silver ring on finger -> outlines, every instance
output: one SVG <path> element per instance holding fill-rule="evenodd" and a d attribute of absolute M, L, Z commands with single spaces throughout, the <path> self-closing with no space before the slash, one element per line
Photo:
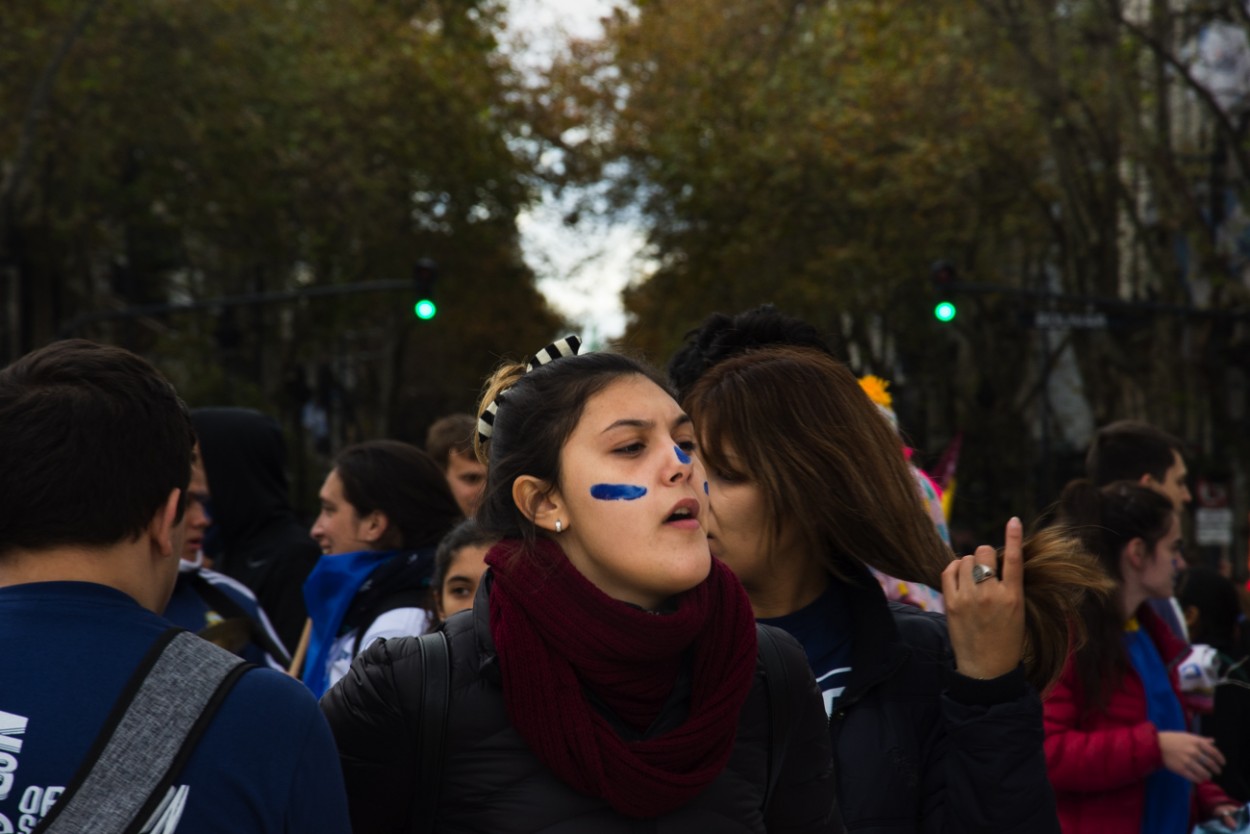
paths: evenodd
<path fill-rule="evenodd" d="M 975 564 L 972 569 L 972 576 L 975 584 L 979 584 L 987 580 L 996 576 L 996 572 L 994 568 L 983 564 Z"/>

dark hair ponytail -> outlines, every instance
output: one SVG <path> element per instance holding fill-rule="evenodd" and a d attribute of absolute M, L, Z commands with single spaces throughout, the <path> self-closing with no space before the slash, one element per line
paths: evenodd
<path fill-rule="evenodd" d="M 342 484 L 344 496 L 361 517 L 378 510 L 386 516 L 389 526 L 380 545 L 387 549 L 403 548 L 412 549 L 435 545 L 462 517 L 459 507 L 451 493 L 441 469 L 424 452 L 409 444 L 393 440 L 373 440 L 346 447 L 336 458 L 334 467 Z"/>
<path fill-rule="evenodd" d="M 1122 574 L 1120 558 L 1124 547 L 1135 538 L 1141 538 L 1150 550 L 1168 532 L 1175 509 L 1169 498 L 1147 487 L 1131 482 L 1119 481 L 1100 488 L 1087 479 L 1077 479 L 1065 486 L 1058 503 L 1058 518 L 1067 534 L 1079 542 L 1096 564 L 1111 588 L 1108 594 L 1087 596 L 1078 608 L 1086 639 L 1076 647 L 1074 662 L 1086 696 L 1085 701 L 1088 713 L 1104 709 L 1116 683 L 1128 671 L 1129 661 L 1123 647 L 1124 613 L 1121 609 L 1124 578 Z"/>

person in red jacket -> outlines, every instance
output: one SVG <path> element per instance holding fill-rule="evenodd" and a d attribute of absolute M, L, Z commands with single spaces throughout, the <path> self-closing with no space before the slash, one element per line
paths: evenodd
<path fill-rule="evenodd" d="M 1169 597 L 1181 558 L 1181 529 L 1178 515 L 1169 498 L 1136 483 L 1118 482 L 1099 488 L 1085 479 L 1071 482 L 1060 497 L 1060 517 L 1119 586 L 1117 593 L 1105 600 L 1090 596 L 1081 607 L 1087 639 L 1069 658 L 1063 674 L 1044 701 L 1045 749 L 1049 776 L 1056 795 L 1064 834 L 1188 834 L 1195 820 L 1228 816 L 1240 806 L 1211 781 L 1225 761 L 1212 739 L 1187 732 L 1188 717 L 1175 674 L 1175 666 L 1188 649 L 1147 605 L 1148 600 Z"/>

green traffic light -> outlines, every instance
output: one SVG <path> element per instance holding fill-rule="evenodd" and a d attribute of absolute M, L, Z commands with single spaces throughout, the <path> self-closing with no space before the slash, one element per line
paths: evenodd
<path fill-rule="evenodd" d="M 951 322 L 956 316 L 957 310 L 954 304 L 948 301 L 941 301 L 935 307 L 933 313 L 937 320 L 943 322 Z"/>
<path fill-rule="evenodd" d="M 414 306 L 414 312 L 419 319 L 425 320 L 429 320 L 435 317 L 437 310 L 435 303 L 431 300 L 427 299 L 420 299 Z"/>

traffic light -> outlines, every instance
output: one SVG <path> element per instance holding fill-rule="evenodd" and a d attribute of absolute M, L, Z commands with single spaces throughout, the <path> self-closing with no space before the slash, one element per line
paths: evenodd
<path fill-rule="evenodd" d="M 934 317 L 937 321 L 945 323 L 953 321 L 957 314 L 957 308 L 952 298 L 958 276 L 954 266 L 949 261 L 937 261 L 931 266 L 930 277 L 937 300 L 933 310 Z"/>
<path fill-rule="evenodd" d="M 437 313 L 437 308 L 434 291 L 438 276 L 438 268 L 436 263 L 428 258 L 422 258 L 415 263 L 413 274 L 413 281 L 416 300 L 414 307 L 414 312 L 418 319 L 429 320 L 434 318 Z"/>

